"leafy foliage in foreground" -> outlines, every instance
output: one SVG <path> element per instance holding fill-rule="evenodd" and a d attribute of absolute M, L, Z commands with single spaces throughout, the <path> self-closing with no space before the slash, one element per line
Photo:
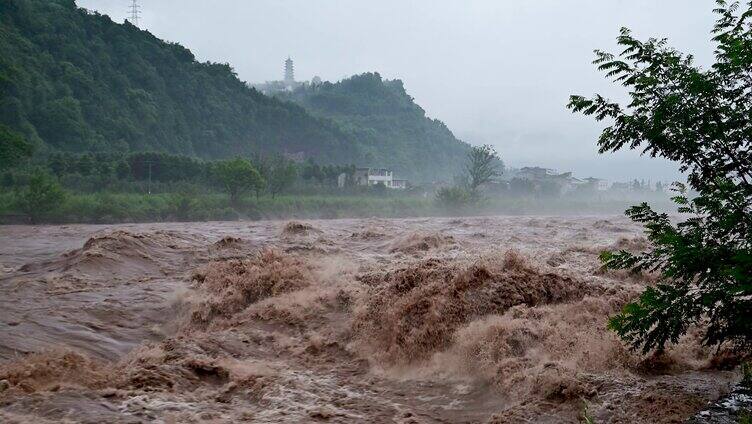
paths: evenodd
<path fill-rule="evenodd" d="M 596 50 L 598 68 L 630 90 L 631 101 L 625 107 L 597 95 L 591 99 L 573 95 L 569 105 L 574 111 L 614 122 L 602 132 L 599 142 L 600 152 L 613 152 L 626 147 L 679 162 L 697 196 L 691 199 L 684 195 L 684 186 L 678 185 L 679 195 L 674 198 L 681 212 L 691 217 L 675 225 L 667 215 L 656 213 L 645 203 L 627 210 L 627 216 L 645 225 L 653 250 L 637 255 L 623 252 L 603 254 L 606 267 L 660 272 L 660 283 L 646 290 L 636 301 L 625 306 L 622 313 L 612 318 L 608 326 L 636 348 L 662 350 L 668 342 L 676 342 L 690 325 L 700 324 L 705 328 L 704 344 L 717 345 L 728 342 L 744 348 L 752 345 L 752 167 L 752 136 L 752 2 L 741 12 L 738 3 L 719 2 L 716 11 L 719 17 L 714 30 L 717 62 L 709 69 L 704 71 L 693 64 L 692 58 L 667 47 L 665 40 L 638 41 L 626 28 L 622 30 L 617 42 L 625 48 L 619 57 Z"/>

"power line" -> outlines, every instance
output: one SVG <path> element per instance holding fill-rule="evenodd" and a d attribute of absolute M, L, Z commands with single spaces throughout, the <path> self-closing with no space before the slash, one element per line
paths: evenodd
<path fill-rule="evenodd" d="M 139 21 L 141 12 L 140 9 L 140 5 L 138 5 L 138 0 L 132 0 L 131 4 L 129 7 L 128 11 L 130 15 L 127 19 L 130 23 L 139 28 Z"/>

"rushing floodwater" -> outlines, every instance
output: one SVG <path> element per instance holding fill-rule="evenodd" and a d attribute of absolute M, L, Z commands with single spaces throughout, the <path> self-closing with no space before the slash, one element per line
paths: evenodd
<path fill-rule="evenodd" d="M 645 358 L 630 352 L 605 328 L 606 319 L 653 280 L 652 276 L 602 271 L 596 256 L 603 249 L 641 250 L 646 246 L 639 227 L 622 217 L 502 217 L 490 218 L 308 221 L 304 223 L 262 222 L 145 224 L 106 226 L 0 226 L 0 380 L 0 418 L 4 422 L 387 422 L 410 423 L 467 422 L 579 422 L 585 408 L 599 422 L 682 422 L 728 392 L 737 375 L 723 369 L 723 356 L 697 346 L 694 332 L 664 356 Z"/>

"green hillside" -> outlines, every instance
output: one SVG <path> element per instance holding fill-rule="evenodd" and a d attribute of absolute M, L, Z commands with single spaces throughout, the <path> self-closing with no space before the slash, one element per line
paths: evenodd
<path fill-rule="evenodd" d="M 131 151 L 154 150 L 210 158 L 269 151 L 303 152 L 323 162 L 350 162 L 360 157 L 358 149 L 348 136 L 329 120 L 314 118 L 301 107 L 262 95 L 238 79 L 228 64 L 198 63 L 191 52 L 178 44 L 165 42 L 130 24 L 116 24 L 108 17 L 77 8 L 73 0 L 1 0 L 0 5 L 0 122 L 23 134 L 36 145 L 38 151 Z"/>
<path fill-rule="evenodd" d="M 424 110 L 414 102 L 412 97 L 407 94 L 401 80 L 383 80 L 378 73 L 365 73 L 334 83 L 325 82 L 319 85 L 305 86 L 283 96 L 303 106 L 315 115 L 332 119 L 340 125 L 345 132 L 360 143 L 363 153 L 363 164 L 373 166 L 385 166 L 393 168 L 398 175 L 417 181 L 446 180 L 459 173 L 469 146 L 456 138 L 443 122 L 427 117 Z"/>
<path fill-rule="evenodd" d="M 190 51 L 178 44 L 165 42 L 128 23 L 118 25 L 108 17 L 77 7 L 73 0 L 0 0 L 0 125 L 20 135 L 33 144 L 37 155 L 45 156 L 55 152 L 123 152 L 156 151 L 210 159 L 261 153 L 299 153 L 320 163 L 391 167 L 400 175 L 414 181 L 447 180 L 459 170 L 468 146 L 456 139 L 443 123 L 428 118 L 406 93 L 400 81 L 385 81 L 377 74 L 364 74 L 336 83 L 304 88 L 283 99 L 265 96 L 238 79 L 229 64 L 199 63 Z"/>

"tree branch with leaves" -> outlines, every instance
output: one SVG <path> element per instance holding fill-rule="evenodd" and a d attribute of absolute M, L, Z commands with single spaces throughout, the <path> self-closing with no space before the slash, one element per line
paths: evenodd
<path fill-rule="evenodd" d="M 693 324 L 705 328 L 704 344 L 710 345 L 731 344 L 742 349 L 752 346 L 752 185 L 752 153 L 752 2 L 747 2 L 744 11 L 738 2 L 717 1 L 718 18 L 713 31 L 716 62 L 707 70 L 695 65 L 691 55 L 684 55 L 668 46 L 665 39 L 636 40 L 628 29 L 622 29 L 617 41 L 624 48 L 618 56 L 597 50 L 594 65 L 629 91 L 629 103 L 621 105 L 598 95 L 592 97 L 572 96 L 568 105 L 570 109 L 609 123 L 598 140 L 600 153 L 629 149 L 641 149 L 643 154 L 662 157 L 679 163 L 681 171 L 686 173 L 689 186 L 699 194 L 690 200 L 683 184 L 676 184 L 678 212 L 689 215 L 685 221 L 674 224 L 668 215 L 654 212 L 646 202 L 625 212 L 635 221 L 642 223 L 653 248 L 637 256 L 625 251 L 603 253 L 602 259 L 608 268 L 658 272 L 661 280 L 609 321 L 609 326 L 634 347 L 644 351 L 663 350 L 668 342 L 675 343 Z"/>

